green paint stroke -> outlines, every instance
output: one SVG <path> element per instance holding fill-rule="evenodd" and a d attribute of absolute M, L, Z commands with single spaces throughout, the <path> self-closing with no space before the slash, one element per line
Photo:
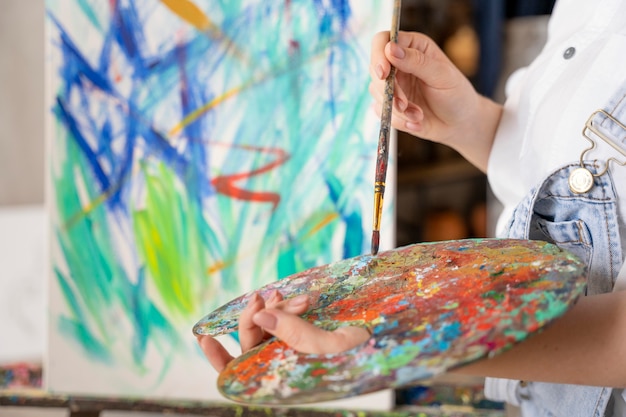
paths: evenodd
<path fill-rule="evenodd" d="M 200 314 L 198 295 L 206 277 L 202 240 L 192 212 L 198 207 L 189 201 L 189 197 L 184 187 L 179 184 L 174 173 L 160 161 L 151 170 L 147 164 L 142 164 L 142 171 L 145 179 L 146 195 L 141 208 L 133 212 L 133 226 L 137 250 L 166 309 L 184 318 Z"/>
<path fill-rule="evenodd" d="M 56 279 L 68 311 L 56 318 L 60 333 L 75 341 L 91 359 L 101 363 L 109 364 L 113 361 L 142 370 L 148 346 L 148 340 L 152 342 L 156 349 L 166 355 L 178 346 L 175 328 L 154 304 L 147 293 L 145 283 L 141 276 L 133 283 L 121 263 L 119 252 L 124 249 L 116 246 L 109 221 L 116 213 L 107 214 L 107 207 L 103 204 L 94 204 L 86 213 L 81 200 L 78 184 L 94 184 L 84 157 L 68 133 L 64 140 L 67 157 L 59 165 L 58 175 L 54 179 L 57 214 L 62 221 L 55 229 L 56 241 L 63 256 L 64 266 L 55 265 Z M 84 199 L 92 202 L 97 201 L 99 193 L 87 186 L 82 189 Z M 132 329 L 128 337 L 133 349 L 120 348 L 120 335 L 129 333 L 128 328 Z M 59 132 L 65 131 L 59 126 Z"/>

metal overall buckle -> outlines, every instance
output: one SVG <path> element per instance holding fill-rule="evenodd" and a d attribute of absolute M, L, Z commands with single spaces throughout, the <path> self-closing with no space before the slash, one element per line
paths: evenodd
<path fill-rule="evenodd" d="M 572 192 L 578 194 L 582 194 L 587 192 L 593 187 L 594 177 L 598 177 L 606 173 L 609 168 L 610 161 L 622 166 L 626 165 L 626 160 L 620 161 L 614 157 L 610 157 L 605 161 L 603 169 L 595 173 L 585 167 L 584 160 L 585 155 L 596 147 L 597 143 L 590 133 L 592 133 L 596 136 L 601 139 L 626 158 L 626 150 L 620 146 L 620 144 L 611 138 L 594 125 L 593 121 L 596 116 L 601 114 L 621 128 L 626 132 L 626 126 L 610 114 L 604 110 L 597 110 L 590 116 L 586 122 L 582 132 L 583 136 L 591 143 L 591 146 L 584 150 L 580 156 L 580 167 L 571 172 L 568 181 L 569 187 Z"/>

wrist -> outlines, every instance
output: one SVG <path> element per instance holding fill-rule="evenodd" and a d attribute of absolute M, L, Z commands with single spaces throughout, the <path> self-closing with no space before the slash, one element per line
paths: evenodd
<path fill-rule="evenodd" d="M 486 172 L 488 160 L 502 113 L 503 108 L 501 104 L 497 103 L 486 97 L 476 94 L 477 101 L 473 106 L 474 111 L 467 115 L 463 122 L 459 124 L 454 134 L 446 144 L 457 151 L 469 161 L 484 172 Z"/>

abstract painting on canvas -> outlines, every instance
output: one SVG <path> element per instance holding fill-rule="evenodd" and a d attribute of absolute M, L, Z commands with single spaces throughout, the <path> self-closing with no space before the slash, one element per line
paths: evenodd
<path fill-rule="evenodd" d="M 366 253 L 370 246 L 374 169 L 379 123 L 371 107 L 368 85 L 369 46 L 373 34 L 390 26 L 391 2 L 380 0 L 75 0 L 46 0 L 46 139 L 50 157 L 47 163 L 47 206 L 50 214 L 49 343 L 45 375 L 49 391 L 108 395 L 216 399 L 215 375 L 197 347 L 191 329 L 195 322 L 214 308 L 247 291 L 311 267 Z M 383 248 L 393 241 L 393 190 L 388 191 L 385 206 Z"/>

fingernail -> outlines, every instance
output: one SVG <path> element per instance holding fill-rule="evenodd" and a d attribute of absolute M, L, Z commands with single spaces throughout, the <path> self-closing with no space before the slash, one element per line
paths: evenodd
<path fill-rule="evenodd" d="M 288 302 L 288 304 L 291 306 L 298 306 L 306 303 L 307 301 L 308 303 L 308 296 L 305 294 L 304 294 L 291 298 Z"/>
<path fill-rule="evenodd" d="M 258 293 L 255 292 L 253 295 L 251 295 L 247 303 L 245 308 L 248 308 L 259 302 L 261 299 L 261 298 Z"/>
<path fill-rule="evenodd" d="M 384 71 L 383 70 L 382 65 L 378 64 L 375 69 L 375 72 L 377 76 L 379 79 L 383 79 L 384 75 Z"/>
<path fill-rule="evenodd" d="M 403 112 L 407 109 L 408 105 L 409 104 L 402 100 L 398 100 L 398 107 L 401 112 Z"/>
<path fill-rule="evenodd" d="M 403 48 L 394 43 L 392 43 L 391 46 L 391 54 L 395 57 L 399 59 L 403 59 L 405 56 L 405 52 Z"/>
<path fill-rule="evenodd" d="M 274 315 L 269 313 L 265 311 L 257 312 L 253 317 L 253 322 L 259 326 L 268 330 L 274 330 L 276 327 L 277 319 Z"/>

